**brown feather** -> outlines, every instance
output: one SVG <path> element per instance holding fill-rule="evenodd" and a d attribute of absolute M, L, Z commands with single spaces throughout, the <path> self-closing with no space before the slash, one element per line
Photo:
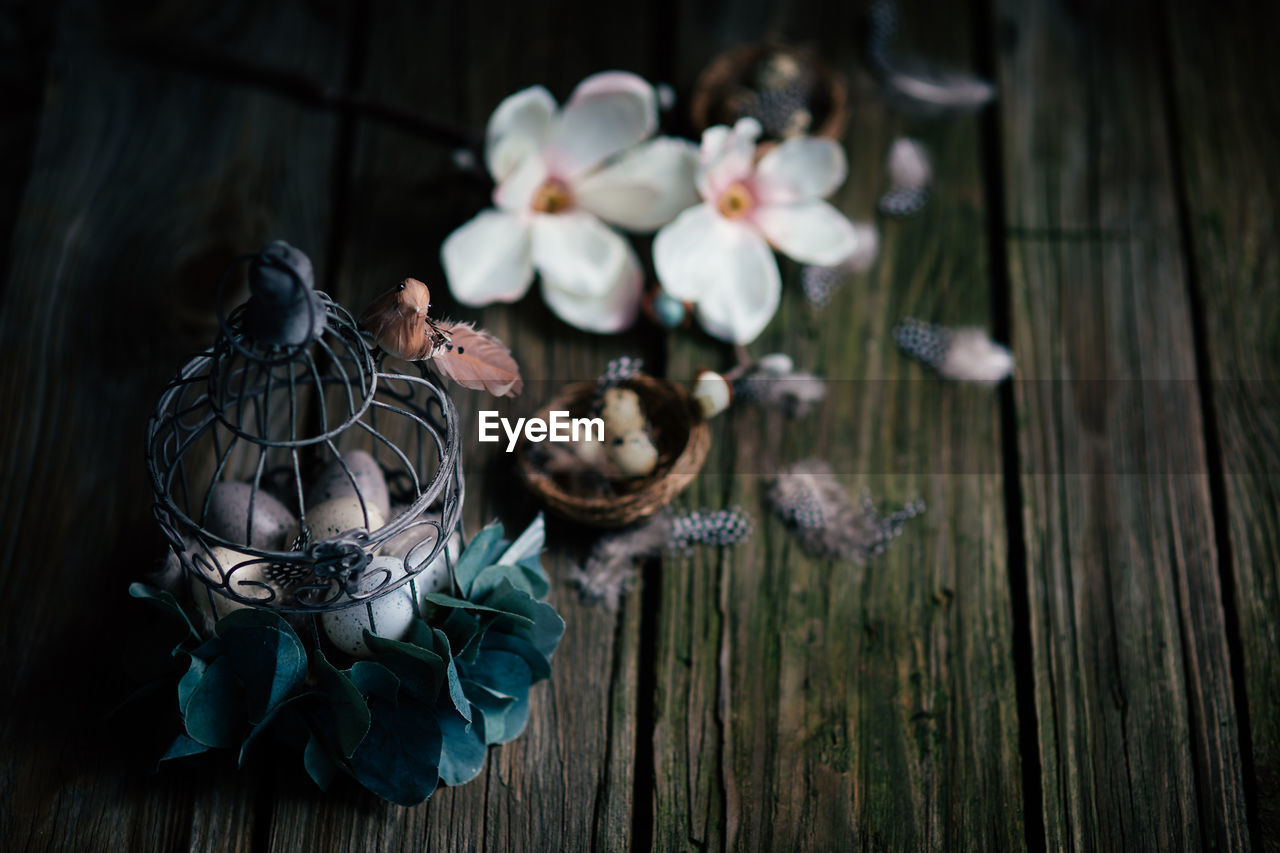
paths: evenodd
<path fill-rule="evenodd" d="M 429 357 L 433 347 L 427 314 L 430 304 L 430 295 L 427 286 L 418 280 L 409 278 L 376 299 L 365 311 L 360 321 L 370 332 L 381 347 L 391 355 L 406 360 L 421 360 Z"/>
<path fill-rule="evenodd" d="M 518 366 L 505 345 L 491 334 L 474 328 L 471 323 L 453 323 L 445 321 L 431 324 L 435 330 L 443 335 L 446 341 L 432 353 L 431 358 L 441 373 L 466 388 L 486 390 L 496 396 L 516 396 L 522 391 L 523 385 Z"/>

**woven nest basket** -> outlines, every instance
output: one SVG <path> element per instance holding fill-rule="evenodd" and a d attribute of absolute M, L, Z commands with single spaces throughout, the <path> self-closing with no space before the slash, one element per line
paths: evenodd
<path fill-rule="evenodd" d="M 635 391 L 642 401 L 658 456 L 654 472 L 646 477 L 614 482 L 614 495 L 583 495 L 569 491 L 564 482 L 545 472 L 530 459 L 530 443 L 522 437 L 517 449 L 521 474 L 531 492 L 551 511 L 564 518 L 593 527 L 610 528 L 626 526 L 653 515 L 667 505 L 690 484 L 705 462 L 710 445 L 710 429 L 697 405 L 683 386 L 641 374 L 622 382 L 620 386 Z M 571 417 L 588 417 L 597 386 L 593 381 L 569 385 L 536 416 L 546 419 L 551 411 L 568 411 Z"/>
<path fill-rule="evenodd" d="M 839 140 L 842 136 L 847 122 L 847 87 L 843 78 L 808 51 L 776 43 L 753 43 L 735 46 L 717 55 L 698 78 L 691 96 L 690 114 L 695 130 L 699 133 L 714 125 L 732 125 L 744 115 L 735 106 L 746 91 L 754 88 L 754 78 L 762 64 L 780 56 L 803 69 L 811 84 L 806 106 L 812 119 L 806 135 Z M 779 140 L 766 129 L 760 153 L 773 147 Z"/>

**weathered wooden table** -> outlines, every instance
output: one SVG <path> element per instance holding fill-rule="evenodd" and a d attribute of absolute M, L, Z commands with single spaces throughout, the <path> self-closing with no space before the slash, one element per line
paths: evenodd
<path fill-rule="evenodd" d="M 995 78 L 1000 101 L 979 118 L 926 122 L 888 112 L 860 65 L 859 4 L 730 2 L 719 8 L 561 0 L 549 8 L 502 2 L 18 3 L 0 8 L 0 261 L 0 524 L 4 688 L 0 744 L 0 846 L 10 850 L 829 849 L 1237 849 L 1280 847 L 1280 288 L 1278 230 L 1280 82 L 1274 59 L 1275 3 L 908 2 L 905 35 L 919 51 Z M 391 807 L 349 784 L 322 796 L 285 755 L 263 751 L 243 773 L 216 759 L 153 771 L 163 720 L 107 713 L 123 695 L 135 610 L 124 590 L 160 554 L 140 452 L 144 422 L 164 381 L 213 335 L 216 276 L 231 257 L 280 236 L 309 251 L 330 294 L 355 307 L 408 273 L 437 279 L 440 240 L 486 201 L 484 186 L 458 177 L 447 148 L 375 115 L 327 106 L 296 76 L 478 130 L 503 95 L 539 81 L 561 96 L 589 72 L 623 67 L 686 89 L 720 47 L 765 36 L 814 45 L 851 80 L 850 179 L 836 201 L 856 220 L 872 216 L 889 142 L 903 133 L 923 138 L 936 156 L 936 193 L 922 216 L 882 225 L 882 257 L 819 311 L 806 304 L 791 270 L 782 310 L 753 352 L 785 351 L 831 380 L 831 399 L 819 413 L 794 422 L 747 407 L 718 422 L 711 461 L 684 500 L 691 505 L 743 504 L 760 522 L 748 547 L 652 562 L 618 614 L 582 605 L 562 582 L 552 594 L 568 625 L 551 684 L 538 687 L 525 736 L 492 752 L 482 777 L 416 808 Z M 850 487 L 896 502 L 922 495 L 930 508 L 883 557 L 863 567 L 806 559 L 759 502 L 774 469 L 813 453 L 832 461 Z M 594 376 L 613 355 L 642 355 L 655 372 L 680 379 L 728 357 L 713 341 L 641 328 L 613 339 L 588 336 L 557 322 L 535 297 L 477 315 L 512 344 L 534 382 L 515 410 L 527 414 L 560 382 Z M 989 326 L 1017 352 L 1018 380 L 996 391 L 942 384 L 897 353 L 888 331 L 904 315 Z M 504 455 L 467 442 L 468 522 L 531 516 Z M 552 575 L 562 581 L 583 547 L 564 526 L 553 531 Z M 287 75 L 231 75 L 228 61 L 267 64 Z M 459 395 L 459 408 L 473 418 L 478 398 Z"/>

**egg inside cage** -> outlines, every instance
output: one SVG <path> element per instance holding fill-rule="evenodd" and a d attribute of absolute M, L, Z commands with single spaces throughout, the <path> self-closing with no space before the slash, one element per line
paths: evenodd
<path fill-rule="evenodd" d="M 357 657 L 365 654 L 364 631 L 393 638 L 421 614 L 423 594 L 454 591 L 453 567 L 462 545 L 461 511 L 464 494 L 456 409 L 427 367 L 416 363 L 416 375 L 384 368 L 380 351 L 363 336 L 350 312 L 315 288 L 308 256 L 283 242 L 275 242 L 229 269 L 217 293 L 220 331 L 212 347 L 191 359 L 163 392 L 147 428 L 146 455 L 155 496 L 154 514 L 171 548 L 166 584 L 178 599 L 188 598 L 203 618 L 206 635 L 219 618 L 245 607 L 276 611 L 318 643 L 322 632 L 334 646 Z M 223 310 L 227 282 L 247 268 L 250 299 L 230 312 Z"/>

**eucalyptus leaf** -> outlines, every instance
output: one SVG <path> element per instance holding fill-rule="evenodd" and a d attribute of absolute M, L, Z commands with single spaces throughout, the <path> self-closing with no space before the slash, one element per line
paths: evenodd
<path fill-rule="evenodd" d="M 471 585 L 474 578 L 483 568 L 493 564 L 498 554 L 504 549 L 502 524 L 493 521 L 476 535 L 461 554 L 454 568 L 454 577 L 462 593 L 469 597 L 471 593 Z"/>
<path fill-rule="evenodd" d="M 195 740 L 184 733 L 179 733 L 164 755 L 160 758 L 161 762 L 190 756 L 205 752 L 209 747 Z"/>
<path fill-rule="evenodd" d="M 551 605 L 535 599 L 506 580 L 502 580 L 483 600 L 486 605 L 511 616 L 516 632 L 526 636 L 540 652 L 549 657 L 557 647 L 564 631 L 564 621 Z M 521 631 L 526 627 L 532 630 Z"/>
<path fill-rule="evenodd" d="M 501 743 L 505 738 L 507 712 L 519 702 L 518 697 L 503 694 L 477 682 L 465 679 L 461 682 L 473 707 L 473 729 L 485 744 Z"/>
<path fill-rule="evenodd" d="M 392 671 L 382 664 L 372 661 L 357 661 L 346 673 L 351 682 L 365 699 L 375 697 L 395 703 L 399 689 L 399 680 Z"/>
<path fill-rule="evenodd" d="M 446 665 L 443 659 L 433 651 L 415 644 L 392 640 L 374 635 L 366 629 L 363 634 L 367 646 L 377 657 L 378 661 L 392 671 L 400 679 L 400 691 L 410 693 L 426 704 L 435 704 L 445 678 Z"/>
<path fill-rule="evenodd" d="M 218 622 L 216 630 L 245 690 L 251 723 L 257 724 L 263 721 L 305 681 L 307 672 L 307 653 L 293 629 L 278 614 L 251 608 L 233 610 Z"/>
<path fill-rule="evenodd" d="M 475 665 L 467 666 L 463 674 L 467 679 L 486 688 L 492 694 L 513 698 L 514 702 L 505 705 L 502 711 L 500 731 L 486 709 L 486 741 L 493 743 L 503 743 L 515 738 L 522 730 L 527 720 L 529 690 L 533 679 L 531 671 L 523 656 L 506 650 L 484 648 Z M 483 701 L 485 695 L 468 692 L 468 696 L 474 699 L 477 694 Z"/>
<path fill-rule="evenodd" d="M 539 565 L 531 565 L 526 561 L 522 561 L 516 564 L 523 574 L 525 582 L 533 598 L 544 599 L 550 591 L 550 581 Z"/>
<path fill-rule="evenodd" d="M 238 766 L 243 767 L 247 757 L 250 746 L 256 741 L 257 737 L 269 727 L 279 716 L 281 711 L 288 707 L 292 703 L 314 696 L 315 692 L 307 692 L 294 695 L 272 707 L 264 719 L 253 727 L 242 743 L 237 762 Z"/>
<path fill-rule="evenodd" d="M 408 696 L 401 696 L 399 702 L 390 702 L 376 695 L 370 697 L 371 726 L 368 734 L 350 760 L 351 769 L 357 780 L 372 792 L 398 805 L 411 806 L 425 801 L 437 787 L 439 780 L 438 769 L 442 745 L 442 737 L 433 706 L 423 704 Z"/>
<path fill-rule="evenodd" d="M 487 755 L 487 746 L 478 731 L 455 713 L 452 707 L 442 702 L 437 717 L 442 735 L 442 745 L 439 767 L 440 780 L 450 786 L 460 785 L 476 777 L 483 768 Z"/>
<path fill-rule="evenodd" d="M 462 687 L 454 658 L 450 646 L 448 638 L 443 631 L 435 629 L 433 633 L 437 643 L 437 652 L 447 662 L 446 669 L 446 680 L 449 695 L 455 709 L 467 723 L 471 722 L 471 708 Z"/>
<path fill-rule="evenodd" d="M 443 621 L 439 623 L 439 627 L 448 637 L 451 649 L 457 650 L 453 656 L 460 658 L 466 658 L 473 655 L 478 648 L 478 643 L 473 643 L 482 633 L 487 624 L 476 615 L 460 609 L 450 609 Z"/>
<path fill-rule="evenodd" d="M 210 748 L 230 748 L 236 744 L 235 730 L 237 722 L 243 719 L 243 709 L 240 701 L 241 693 L 231 660 L 225 656 L 220 656 L 207 665 L 199 680 L 189 692 L 183 712 L 187 733 L 195 740 Z"/>
<path fill-rule="evenodd" d="M 457 598 L 441 593 L 427 593 L 423 595 L 423 599 L 439 606 L 459 609 L 474 612 L 485 612 L 503 615 L 532 627 L 534 622 L 531 617 L 523 615 L 520 611 L 510 611 L 486 604 Z"/>
<path fill-rule="evenodd" d="M 498 653 L 515 655 L 520 658 L 528 669 L 530 684 L 548 678 L 551 672 L 550 660 L 525 637 L 496 630 L 488 632 L 481 644 L 481 650 L 475 661 L 469 668 L 472 672 L 485 668 L 491 655 Z"/>
<path fill-rule="evenodd" d="M 501 581 L 505 580 L 518 590 L 524 592 L 532 598 L 536 598 L 533 586 L 525 570 L 515 565 L 503 564 L 497 564 L 483 569 L 477 574 L 472 583 L 471 594 L 473 598 L 479 600 L 496 589 Z"/>
<path fill-rule="evenodd" d="M 327 791 L 336 775 L 338 768 L 321 741 L 313 734 L 308 739 L 303 756 L 304 766 L 309 776 L 322 791 Z"/>
<path fill-rule="evenodd" d="M 185 715 L 191 696 L 203 677 L 208 667 L 208 663 L 202 658 L 191 655 L 187 672 L 179 679 L 178 688 L 179 710 Z"/>
<path fill-rule="evenodd" d="M 499 564 L 516 565 L 522 561 L 531 557 L 536 558 L 540 557 L 545 544 L 545 517 L 540 511 L 528 526 L 494 561 Z"/>
<path fill-rule="evenodd" d="M 318 648 L 313 656 L 313 670 L 324 700 L 317 712 L 324 720 L 332 733 L 334 744 L 344 758 L 349 758 L 368 732 L 370 724 L 370 713 L 364 696 L 347 675 L 334 667 Z"/>

